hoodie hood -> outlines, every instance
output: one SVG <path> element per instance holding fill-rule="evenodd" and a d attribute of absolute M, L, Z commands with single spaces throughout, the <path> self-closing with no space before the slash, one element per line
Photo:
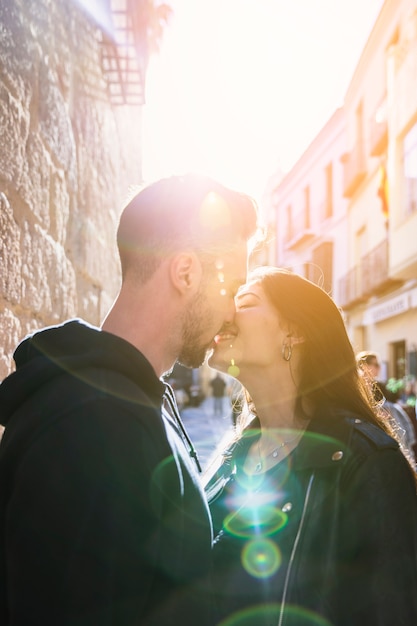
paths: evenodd
<path fill-rule="evenodd" d="M 4 427 L 16 410 L 46 383 L 50 384 L 53 379 L 64 374 L 77 375 L 81 371 L 87 368 L 116 371 L 137 383 L 150 395 L 160 399 L 166 386 L 159 380 L 149 362 L 136 348 L 126 341 L 80 320 L 72 320 L 60 325 L 50 327 L 34 333 L 23 340 L 16 349 L 14 356 L 16 371 L 8 376 L 0 385 L 0 422 Z"/>

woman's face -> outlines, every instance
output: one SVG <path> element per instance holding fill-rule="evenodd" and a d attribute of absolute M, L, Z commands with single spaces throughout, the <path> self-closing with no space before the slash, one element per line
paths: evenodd
<path fill-rule="evenodd" d="M 235 298 L 236 313 L 231 327 L 216 337 L 214 350 L 209 359 L 209 365 L 240 379 L 252 370 L 259 376 L 262 369 L 273 367 L 282 360 L 281 349 L 287 333 L 281 328 L 278 313 L 266 296 L 259 282 L 251 282 L 241 287 Z"/>

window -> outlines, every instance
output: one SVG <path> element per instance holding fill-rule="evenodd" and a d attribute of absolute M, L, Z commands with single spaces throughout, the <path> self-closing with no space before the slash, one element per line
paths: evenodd
<path fill-rule="evenodd" d="M 405 214 L 408 216 L 417 211 L 417 124 L 415 124 L 407 134 L 404 139 L 404 160 L 405 194 Z"/>
<path fill-rule="evenodd" d="M 393 377 L 399 379 L 403 378 L 406 374 L 406 348 L 405 341 L 399 341 L 391 343 L 391 352 L 393 359 Z"/>
<path fill-rule="evenodd" d="M 363 291 L 363 284 L 368 278 L 367 274 L 368 270 L 366 266 L 363 265 L 363 261 L 367 248 L 367 235 L 366 228 L 363 227 L 355 233 L 354 250 L 355 269 L 354 278 L 354 284 L 355 294 L 358 296 L 362 295 Z"/>
<path fill-rule="evenodd" d="M 355 234 L 355 241 L 354 243 L 355 247 L 354 251 L 355 259 L 355 264 L 360 265 L 365 254 L 367 249 L 366 242 L 367 237 L 366 228 L 362 226 Z"/>
<path fill-rule="evenodd" d="M 325 169 L 326 194 L 325 198 L 324 215 L 324 219 L 330 218 L 333 214 L 333 166 L 331 161 Z"/>
<path fill-rule="evenodd" d="M 292 213 L 292 209 L 291 205 L 288 205 L 286 209 L 287 223 L 287 241 L 291 240 L 293 236 L 293 230 Z"/>
<path fill-rule="evenodd" d="M 311 225 L 310 222 L 310 188 L 311 187 L 307 186 L 304 189 L 304 229 L 309 229 Z"/>
<path fill-rule="evenodd" d="M 361 101 L 356 110 L 356 139 L 358 154 L 362 157 L 364 147 L 363 142 L 363 106 Z"/>
<path fill-rule="evenodd" d="M 314 276 L 311 270 L 308 277 L 313 281 L 320 285 L 328 294 L 332 293 L 333 279 L 333 242 L 323 242 L 312 251 L 312 260 L 315 276 Z"/>

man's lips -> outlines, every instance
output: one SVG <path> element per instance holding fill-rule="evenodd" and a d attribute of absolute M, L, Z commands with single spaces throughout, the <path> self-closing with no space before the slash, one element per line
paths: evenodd
<path fill-rule="evenodd" d="M 214 338 L 214 342 L 217 346 L 219 343 L 232 341 L 235 339 L 236 335 L 235 333 L 227 332 L 221 332 L 223 333 L 218 333 Z"/>

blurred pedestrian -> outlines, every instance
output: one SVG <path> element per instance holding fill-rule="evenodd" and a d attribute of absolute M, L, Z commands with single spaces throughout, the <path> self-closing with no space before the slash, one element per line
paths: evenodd
<path fill-rule="evenodd" d="M 187 392 L 181 387 L 180 387 L 175 383 L 170 383 L 174 393 L 177 406 L 180 412 L 184 409 L 189 401 L 189 398 Z"/>
<path fill-rule="evenodd" d="M 0 386 L 0 422 L 6 426 L 0 449 L 0 623 L 4 626 L 154 626 L 203 624 L 209 621 L 208 590 L 205 585 L 211 555 L 212 529 L 207 503 L 198 477 L 195 451 L 180 419 L 172 389 L 161 379 L 178 361 L 189 367 L 200 366 L 220 327 L 233 319 L 235 290 L 246 279 L 247 241 L 256 229 L 256 211 L 252 200 L 205 177 L 189 175 L 161 180 L 141 190 L 124 208 L 117 233 L 122 272 L 122 288 L 100 329 L 76 319 L 35 333 L 20 344 L 14 354 L 16 369 Z"/>
<path fill-rule="evenodd" d="M 408 405 L 415 408 L 416 402 L 416 384 L 415 380 L 406 377 L 406 381 L 404 387 L 403 393 L 401 399 L 404 405 Z"/>
<path fill-rule="evenodd" d="M 378 381 L 378 386 L 383 396 L 382 408 L 388 412 L 392 427 L 396 434 L 402 446 L 410 456 L 417 471 L 416 462 L 416 430 L 411 418 L 403 408 L 399 402 L 399 393 L 392 391 L 386 383 Z"/>
<path fill-rule="evenodd" d="M 361 351 L 356 354 L 356 362 L 359 369 L 359 373 L 364 377 L 372 392 L 373 387 L 375 387 L 375 382 L 379 379 L 379 375 L 381 367 L 379 355 L 375 352 L 371 351 Z"/>
<path fill-rule="evenodd" d="M 322 624 L 338 626 L 384 626 L 417 624 L 417 507 L 416 476 L 387 423 L 374 408 L 356 366 L 355 357 L 340 311 L 330 297 L 317 285 L 294 273 L 273 268 L 258 268 L 237 294 L 235 321 L 218 338 L 208 364 L 223 372 L 232 370 L 250 395 L 240 433 L 223 453 L 223 463 L 215 475 L 206 477 L 216 536 L 214 548 L 214 577 L 221 624 Z"/>
<path fill-rule="evenodd" d="M 396 433 L 398 439 L 404 450 L 410 456 L 415 467 L 415 454 L 414 447 L 416 442 L 415 431 L 414 427 L 411 422 L 409 416 L 398 403 L 398 394 L 395 394 L 389 389 L 384 381 L 378 380 L 380 369 L 380 360 L 378 354 L 372 351 L 362 351 L 356 354 L 356 360 L 359 371 L 362 376 L 372 398 L 376 406 L 379 406 L 387 412 L 380 413 L 390 421 L 391 426 Z"/>
<path fill-rule="evenodd" d="M 215 415 L 222 415 L 223 407 L 223 399 L 225 394 L 226 386 L 226 382 L 220 374 L 216 373 L 215 377 L 210 380 L 210 386 L 212 390 L 213 404 L 213 411 Z"/>

